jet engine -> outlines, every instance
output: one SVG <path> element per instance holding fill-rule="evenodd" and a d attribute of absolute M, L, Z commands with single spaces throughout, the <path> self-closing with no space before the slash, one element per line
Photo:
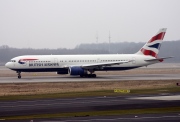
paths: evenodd
<path fill-rule="evenodd" d="M 84 70 L 83 68 L 76 66 L 74 67 L 70 67 L 69 70 L 70 75 L 83 75 L 87 74 L 87 70 Z"/>

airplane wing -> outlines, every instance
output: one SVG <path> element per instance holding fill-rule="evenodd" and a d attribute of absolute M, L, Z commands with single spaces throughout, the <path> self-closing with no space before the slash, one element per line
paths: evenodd
<path fill-rule="evenodd" d="M 131 61 L 118 61 L 114 62 L 107 62 L 101 63 L 89 64 L 85 64 L 81 66 L 82 68 L 87 69 L 85 68 L 97 67 L 108 66 L 117 65 L 130 62 Z"/>
<path fill-rule="evenodd" d="M 132 61 L 130 60 L 128 61 L 123 61 L 109 62 L 98 63 L 88 64 L 78 65 L 64 66 L 64 68 L 70 68 L 68 67 L 78 66 L 84 69 L 94 68 L 98 67 L 99 69 L 99 67 L 108 66 L 117 65 L 125 63 L 128 63 Z"/>
<path fill-rule="evenodd" d="M 164 59 L 173 58 L 173 56 L 169 56 L 171 57 L 164 57 L 152 59 L 147 59 L 144 61 L 163 61 Z"/>

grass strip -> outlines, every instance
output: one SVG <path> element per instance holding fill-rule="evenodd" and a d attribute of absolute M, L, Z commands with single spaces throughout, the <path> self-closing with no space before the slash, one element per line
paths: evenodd
<path fill-rule="evenodd" d="M 43 94 L 24 95 L 16 95 L 6 96 L 2 96 L 0 97 L 0 101 L 6 100 L 4 101 L 13 100 L 24 100 L 43 99 L 47 99 L 47 98 L 49 99 L 53 98 L 51 99 L 58 98 L 71 98 L 84 97 L 105 96 L 113 96 L 126 95 L 133 94 L 131 95 L 136 94 L 134 95 L 139 94 L 149 94 L 166 93 L 173 93 L 180 92 L 180 88 L 178 87 L 170 87 L 166 88 L 150 89 L 132 89 L 130 93 L 114 93 L 114 90 L 105 90 L 95 91 L 79 92 L 73 92 L 59 93 Z"/>
<path fill-rule="evenodd" d="M 107 96 L 112 96 L 127 95 L 131 94 L 131 95 L 135 94 L 133 95 L 140 94 L 150 94 L 167 93 L 173 93 L 180 92 L 180 87 L 170 87 L 166 88 L 150 89 L 132 89 L 130 93 L 114 93 L 114 90 L 106 90 L 94 91 L 78 92 L 73 92 L 59 93 L 43 94 L 24 95 L 16 95 L 6 96 L 2 96 L 0 97 L 0 101 L 17 100 L 26 100 L 43 99 L 49 99 L 53 98 L 51 99 L 58 98 L 71 98 L 84 97 Z"/>
<path fill-rule="evenodd" d="M 81 112 L 65 113 L 48 114 L 39 114 L 33 115 L 17 116 L 1 117 L 0 116 L 1 121 L 2 119 L 9 120 L 27 119 L 35 119 L 42 118 L 40 119 L 45 118 L 54 118 L 71 117 L 76 117 L 95 116 L 116 115 L 125 115 L 130 114 L 134 115 L 141 114 L 150 114 L 161 113 L 180 112 L 180 107 L 169 107 L 165 108 L 155 108 L 139 109 L 122 110 L 118 110 L 102 111 L 97 111 Z"/>

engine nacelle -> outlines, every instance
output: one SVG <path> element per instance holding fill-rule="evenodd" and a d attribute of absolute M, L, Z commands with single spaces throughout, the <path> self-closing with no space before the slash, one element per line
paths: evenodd
<path fill-rule="evenodd" d="M 87 74 L 87 71 L 80 67 L 74 66 L 76 67 L 70 67 L 69 70 L 70 75 L 82 75 Z"/>
<path fill-rule="evenodd" d="M 57 74 L 68 74 L 68 69 L 64 69 L 66 70 L 58 71 L 57 70 Z"/>

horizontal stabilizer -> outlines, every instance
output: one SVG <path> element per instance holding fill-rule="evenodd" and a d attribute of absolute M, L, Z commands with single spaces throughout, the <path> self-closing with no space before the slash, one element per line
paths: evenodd
<path fill-rule="evenodd" d="M 152 59 L 147 59 L 144 61 L 158 61 L 162 62 L 164 59 L 173 58 L 173 56 L 169 56 L 171 57 L 164 57 Z"/>

